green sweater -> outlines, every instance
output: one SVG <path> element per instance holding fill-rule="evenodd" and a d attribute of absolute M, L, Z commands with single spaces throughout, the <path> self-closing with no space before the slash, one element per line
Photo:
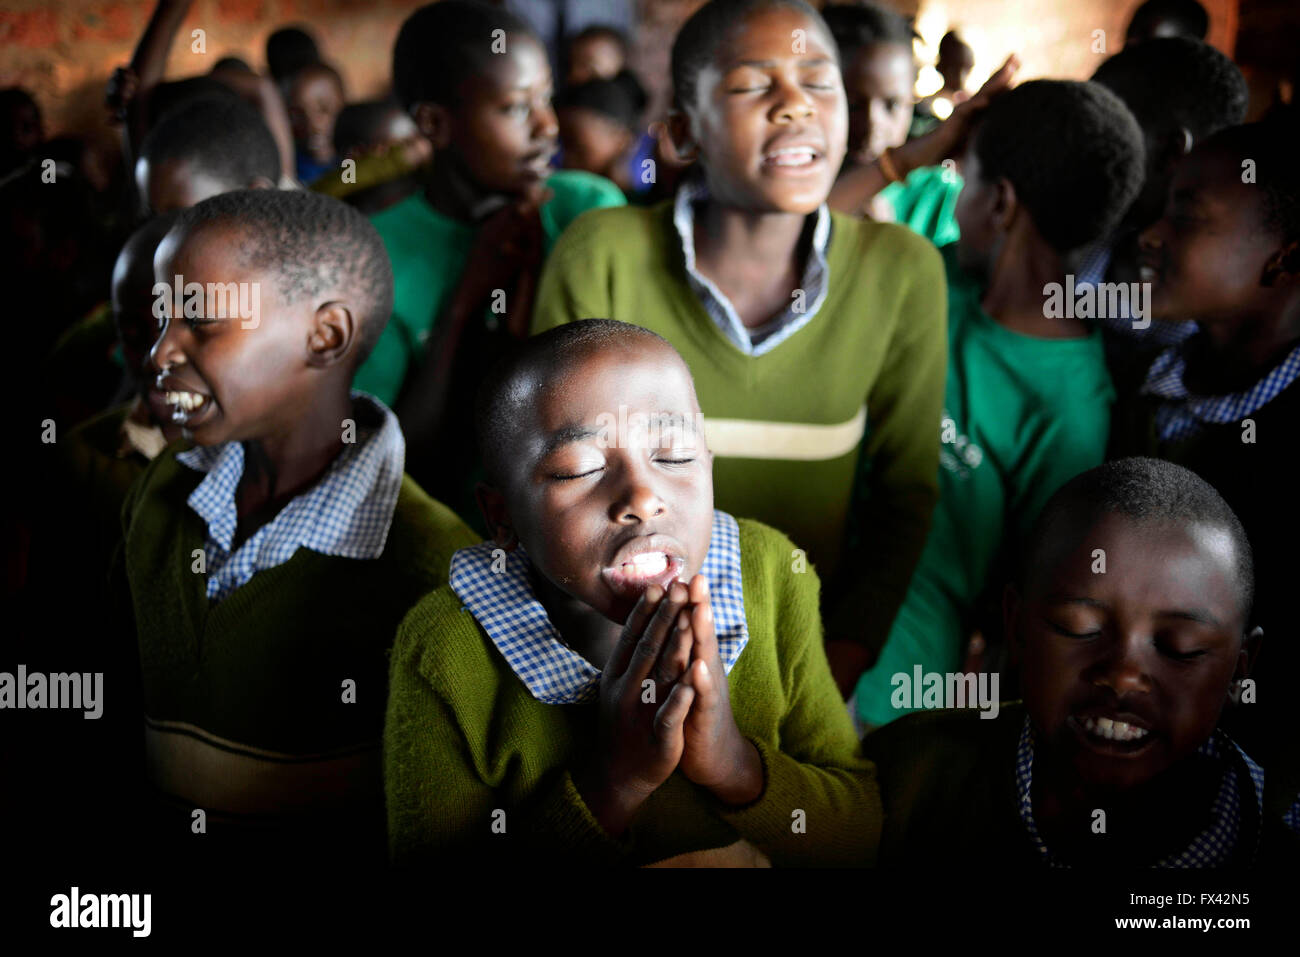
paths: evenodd
<path fill-rule="evenodd" d="M 377 214 L 371 219 L 383 240 L 391 262 L 395 281 L 393 314 L 372 351 L 354 376 L 354 388 L 370 393 L 391 407 L 396 401 L 411 365 L 422 362 L 425 344 L 436 319 L 459 282 L 478 230 L 475 225 L 452 219 L 434 210 L 421 191 Z M 613 183 L 599 176 L 579 171 L 559 171 L 548 177 L 547 186 L 554 194 L 539 210 L 547 253 L 570 222 L 589 209 L 625 204 L 623 194 Z"/>
<path fill-rule="evenodd" d="M 205 547 L 206 525 L 186 501 L 205 475 L 177 462 L 175 443 L 153 462 L 133 488 L 123 511 L 125 534 L 122 565 L 130 586 L 131 614 L 138 637 L 152 781 L 161 789 L 211 813 L 297 815 L 348 809 L 382 825 L 379 749 L 387 690 L 387 655 L 399 622 L 420 597 L 446 581 L 452 552 L 477 540 L 457 518 L 404 477 L 383 554 L 376 560 L 343 559 L 300 548 L 287 563 L 261 571 L 214 606 L 206 596 L 206 575 L 193 572 L 194 550 Z M 354 702 L 348 700 L 346 681 L 354 682 Z M 350 823 L 336 815 L 335 826 Z"/>
<path fill-rule="evenodd" d="M 855 698 L 863 721 L 880 726 L 904 713 L 891 705 L 892 675 L 911 672 L 918 663 L 925 672 L 957 672 L 978 601 L 988 586 L 997 584 L 995 573 L 1007 547 L 1023 538 L 1048 498 L 1068 479 L 1101 463 L 1106 447 L 1114 392 L 1106 365 L 1100 329 L 1080 338 L 1048 339 L 1024 335 L 999 325 L 980 305 L 984 287 L 959 268 L 955 243 L 942 250 L 948 274 L 949 360 L 944 419 L 940 437 L 939 499 L 927 544 L 879 660 L 859 681 Z"/>
<path fill-rule="evenodd" d="M 425 598 L 402 623 L 394 649 L 385 742 L 385 782 L 388 805 L 390 851 L 397 862 L 442 861 L 464 854 L 481 863 L 497 857 L 530 860 L 533 865 L 581 860 L 593 863 L 645 864 L 687 853 L 748 841 L 777 864 L 871 864 L 881 823 L 873 767 L 864 760 L 822 650 L 816 573 L 792 571 L 788 538 L 758 523 L 740 519 L 741 566 L 749 640 L 728 677 L 731 706 L 741 732 L 757 746 L 764 766 L 764 790 L 753 804 L 731 810 L 676 772 L 645 802 L 624 838 L 614 840 L 599 826 L 576 790 L 569 770 L 592 748 L 597 726 L 596 704 L 552 705 L 539 702 L 530 693 L 448 585 Z M 494 811 L 504 811 L 505 833 L 493 833 Z"/>
<path fill-rule="evenodd" d="M 582 318 L 601 317 L 636 323 L 664 336 L 682 354 L 692 372 L 714 458 L 714 485 L 717 508 L 779 527 L 818 565 L 832 595 L 831 637 L 852 637 L 879 648 L 901 600 L 924 542 L 937 492 L 938 449 L 932 437 L 941 412 L 946 357 L 944 276 L 941 260 L 931 244 L 903 227 L 834 215 L 827 255 L 830 286 L 820 311 L 804 328 L 770 352 L 753 358 L 735 348 L 707 313 L 688 283 L 680 240 L 672 222 L 672 202 L 653 207 L 602 210 L 581 218 L 563 235 L 544 268 L 533 325 L 534 332 Z M 874 543 L 839 581 L 830 580 L 837 573 L 860 453 L 869 463 L 869 488 L 858 517 Z M 865 437 L 859 438 L 865 408 Z"/>

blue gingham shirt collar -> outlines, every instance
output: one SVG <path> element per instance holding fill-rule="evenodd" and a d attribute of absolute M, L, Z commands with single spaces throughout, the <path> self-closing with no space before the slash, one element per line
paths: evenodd
<path fill-rule="evenodd" d="M 1181 851 L 1168 856 L 1151 866 L 1158 868 L 1210 868 L 1223 865 L 1231 858 L 1238 844 L 1241 827 L 1243 798 L 1255 801 L 1255 821 L 1263 821 L 1264 771 L 1222 731 L 1216 728 L 1210 738 L 1198 749 L 1198 753 L 1215 761 L 1222 769 L 1221 783 L 1211 809 L 1211 823 Z M 1032 802 L 1032 777 L 1035 736 L 1030 719 L 1026 714 L 1019 741 L 1016 759 L 1016 777 L 1019 813 L 1023 825 L 1042 863 L 1050 867 L 1061 868 L 1069 866 L 1054 855 L 1041 837 L 1034 818 Z M 1248 779 L 1247 785 L 1240 780 L 1240 773 L 1244 770 Z M 1260 830 L 1257 826 L 1255 836 L 1257 846 Z"/>
<path fill-rule="evenodd" d="M 208 599 L 217 602 L 248 581 L 258 572 L 286 563 L 300 547 L 336 557 L 374 559 L 382 555 L 403 479 L 405 444 L 396 416 L 376 398 L 353 391 L 356 442 L 347 443 L 316 484 L 287 503 L 273 519 L 231 551 L 238 522 L 236 492 L 244 469 L 244 450 L 241 442 L 201 446 L 177 454 L 177 460 L 191 469 L 208 473 L 188 497 L 188 506 L 205 521 L 208 531 L 205 549 Z"/>
<path fill-rule="evenodd" d="M 696 176 L 687 179 L 679 188 L 675 198 L 673 221 L 681 242 L 688 282 L 710 317 L 732 344 L 745 355 L 759 356 L 770 352 L 805 326 L 814 318 L 825 301 L 829 285 L 829 270 L 826 257 L 831 228 L 831 218 L 828 206 L 823 203 L 817 211 L 811 247 L 799 288 L 804 293 L 800 299 L 794 299 L 781 313 L 759 327 L 750 330 L 745 327 L 732 304 L 717 286 L 697 270 L 694 243 L 695 204 L 708 198 L 708 190 L 703 180 Z"/>
<path fill-rule="evenodd" d="M 578 653 L 565 646 L 531 585 L 530 562 L 521 546 L 507 552 L 489 541 L 456 552 L 452 557 L 449 580 L 452 589 L 487 634 L 535 699 L 550 704 L 568 704 L 592 700 L 597 693 L 601 672 Z M 711 543 L 700 571 L 708 581 L 719 653 L 727 674 L 748 642 L 742 582 L 738 525 L 732 515 L 714 510 Z"/>
<path fill-rule="evenodd" d="M 1194 436 L 1207 425 L 1235 423 L 1256 412 L 1293 383 L 1300 374 L 1300 346 L 1296 346 L 1287 357 L 1252 387 L 1242 392 L 1219 396 L 1198 396 L 1190 393 L 1184 382 L 1186 359 L 1183 350 L 1175 346 L 1165 350 L 1156 357 L 1140 390 L 1141 394 L 1155 396 L 1163 400 L 1156 410 L 1156 429 L 1161 440 L 1179 440 Z"/>

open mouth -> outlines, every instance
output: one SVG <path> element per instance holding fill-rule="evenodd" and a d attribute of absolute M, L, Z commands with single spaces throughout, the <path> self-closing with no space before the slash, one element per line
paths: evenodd
<path fill-rule="evenodd" d="M 626 598 L 635 599 L 651 585 L 657 585 L 665 589 L 684 575 L 686 564 L 685 558 L 667 541 L 657 541 L 653 537 L 642 539 L 640 543 L 621 550 L 612 563 L 602 569 L 602 576 L 609 587 L 616 593 Z"/>
<path fill-rule="evenodd" d="M 810 171 L 820 166 L 823 155 L 820 151 L 810 146 L 786 146 L 768 152 L 763 155 L 763 166 L 769 170 L 794 173 Z"/>
<path fill-rule="evenodd" d="M 552 145 L 528 154 L 524 158 L 523 164 L 525 168 L 532 172 L 540 174 L 549 172 L 551 161 L 557 149 Z"/>
<path fill-rule="evenodd" d="M 159 376 L 156 388 L 166 406 L 170 409 L 170 417 L 172 422 L 183 427 L 190 428 L 206 416 L 213 404 L 213 400 L 210 396 L 187 389 L 178 388 L 175 380 L 163 376 Z"/>
<path fill-rule="evenodd" d="M 1080 740 L 1092 750 L 1111 755 L 1130 755 L 1145 750 L 1156 738 L 1150 729 L 1131 720 L 1127 721 L 1113 717 L 1094 715 L 1072 715 L 1066 720 Z"/>

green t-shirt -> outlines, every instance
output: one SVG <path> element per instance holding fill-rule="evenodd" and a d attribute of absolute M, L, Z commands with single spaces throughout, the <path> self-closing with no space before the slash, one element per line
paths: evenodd
<path fill-rule="evenodd" d="M 911 172 L 903 182 L 890 183 L 879 194 L 894 210 L 895 220 L 942 247 L 954 242 L 960 237 L 955 214 L 957 201 L 963 187 L 963 179 L 954 171 L 940 166 L 920 167 Z"/>
<path fill-rule="evenodd" d="M 436 316 L 461 277 L 475 237 L 476 226 L 449 218 L 434 210 L 421 191 L 371 218 L 385 245 L 393 268 L 395 284 L 394 312 L 370 355 L 358 369 L 352 385 L 391 406 L 398 396 L 411 364 L 418 362 Z M 569 223 L 588 209 L 624 205 L 626 201 L 617 186 L 602 177 L 579 171 L 557 171 L 546 182 L 554 195 L 540 209 L 546 254 Z"/>
<path fill-rule="evenodd" d="M 1002 327 L 981 309 L 981 286 L 958 267 L 955 244 L 943 248 L 949 294 L 949 360 L 940 443 L 939 498 L 927 542 L 906 597 L 876 664 L 858 682 L 856 697 L 860 718 L 873 725 L 882 725 L 908 711 L 891 706 L 892 675 L 912 672 L 919 663 L 925 672 L 949 673 L 958 669 L 971 614 L 1006 543 L 1022 537 L 1047 500 L 1065 481 L 1103 461 L 1114 395 L 1099 329 L 1080 339 L 1047 339 L 1027 336 Z"/>

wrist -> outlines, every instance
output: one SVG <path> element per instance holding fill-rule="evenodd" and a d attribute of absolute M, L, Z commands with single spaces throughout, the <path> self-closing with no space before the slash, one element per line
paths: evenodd
<path fill-rule="evenodd" d="M 756 746 L 748 738 L 740 737 L 738 743 L 731 773 L 719 784 L 709 789 L 721 803 L 734 807 L 746 805 L 756 800 L 762 795 L 764 787 L 764 775 L 762 761 Z"/>
<path fill-rule="evenodd" d="M 636 812 L 649 794 L 611 780 L 598 769 L 588 767 L 574 775 L 574 785 L 594 818 L 609 835 L 616 838 L 622 836 Z"/>

